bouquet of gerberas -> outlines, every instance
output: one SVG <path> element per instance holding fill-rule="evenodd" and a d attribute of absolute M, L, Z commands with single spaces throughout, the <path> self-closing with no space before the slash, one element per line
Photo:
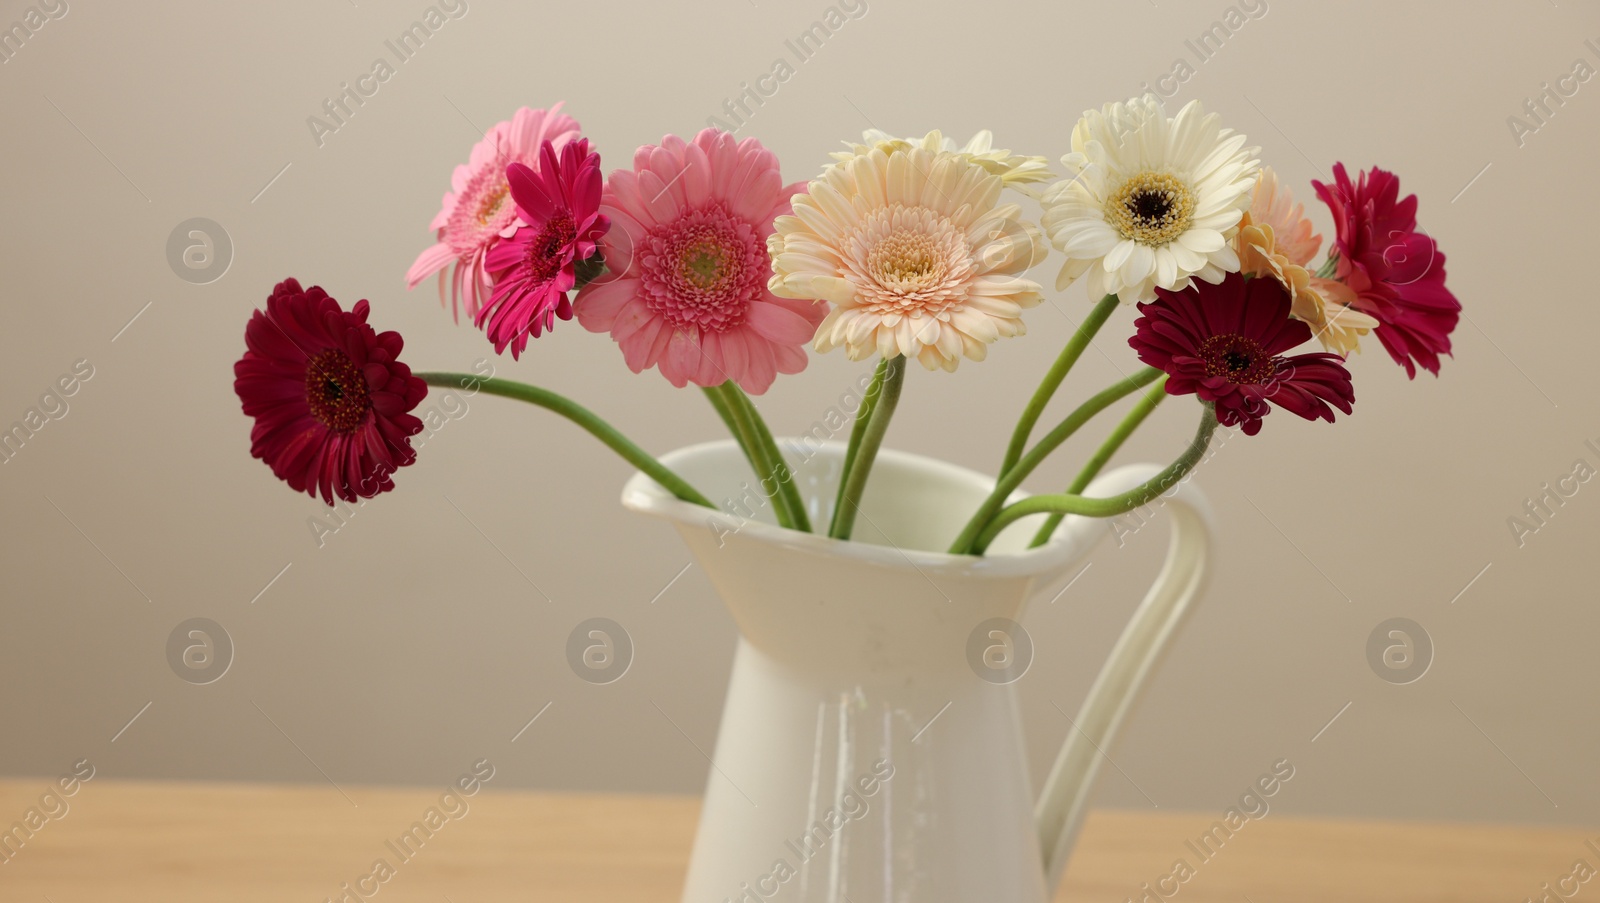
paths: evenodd
<path fill-rule="evenodd" d="M 912 140 L 870 131 L 808 183 L 783 184 L 776 156 L 757 141 L 713 129 L 637 149 L 631 166 L 602 177 L 600 158 L 560 108 L 524 110 L 490 130 L 455 174 L 433 227 L 439 241 L 420 255 L 406 277 L 412 287 L 437 273 L 441 300 L 473 319 L 499 352 L 518 357 L 560 319 L 611 335 L 634 373 L 655 368 L 675 386 L 699 385 L 744 451 L 784 528 L 815 532 L 783 455 L 749 397 L 807 366 L 806 347 L 881 361 L 854 421 L 827 535 L 846 541 L 910 364 L 954 372 L 963 358 L 981 362 L 993 342 L 1025 333 L 1023 312 L 1041 301 L 1043 287 L 1025 276 L 1054 246 L 1065 258 L 1055 288 L 1083 279 L 1096 301 L 1023 410 L 1004 456 L 997 484 L 948 551 L 981 556 L 998 532 L 1026 514 L 1051 514 L 1033 542 L 1044 544 L 1065 513 L 1109 517 L 1140 507 L 1195 467 L 1220 423 L 1254 435 L 1274 406 L 1313 421 L 1351 413 L 1354 396 L 1346 359 L 1369 332 L 1413 378 L 1419 366 L 1436 374 L 1461 308 L 1445 285 L 1444 255 L 1417 226 L 1415 196 L 1400 197 L 1397 177 L 1377 167 L 1352 180 L 1338 163 L 1332 184 L 1312 183 L 1332 215 L 1336 238 L 1324 263 L 1312 270 L 1322 236 L 1245 140 L 1193 101 L 1172 117 L 1148 95 L 1086 112 L 1072 132 L 1066 180 L 1053 183 L 1044 159 L 994 149 L 985 131 L 960 148 L 936 131 Z M 252 452 L 298 491 L 352 502 L 393 488 L 393 472 L 416 459 L 409 439 L 423 428 L 413 411 L 431 386 L 464 386 L 537 404 L 574 421 L 684 501 L 712 506 L 696 489 L 592 412 L 563 396 L 523 383 L 451 373 L 414 373 L 400 359 L 402 337 L 369 326 L 367 300 L 346 311 L 322 290 L 287 279 L 246 325 L 247 353 L 235 366 L 237 392 L 254 423 Z M 1201 422 L 1192 444 L 1154 479 L 1111 498 L 1081 494 L 1128 436 L 1168 394 L 1197 396 Z M 1033 428 L 1065 377 L 1119 302 L 1139 304 L 1131 345 L 1147 367 L 1092 396 L 1030 447 Z M 1098 412 L 1143 389 L 1143 394 L 1065 492 L 1005 502 L 1039 463 Z M 1005 195 L 1012 190 L 1036 196 L 1045 212 L 1037 227 Z M 1324 351 L 1297 350 L 1315 338 Z"/>

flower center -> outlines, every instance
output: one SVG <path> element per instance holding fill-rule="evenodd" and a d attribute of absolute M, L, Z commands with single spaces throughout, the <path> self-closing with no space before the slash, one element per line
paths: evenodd
<path fill-rule="evenodd" d="M 1237 385 L 1263 384 L 1271 380 L 1276 372 L 1276 361 L 1254 340 L 1234 334 L 1213 335 L 1202 343 L 1196 355 L 1203 362 L 1208 376 L 1220 376 Z"/>
<path fill-rule="evenodd" d="M 868 212 L 851 235 L 845 238 L 842 259 L 844 274 L 855 287 L 859 304 L 882 316 L 920 318 L 926 315 L 942 320 L 967 300 L 969 284 L 978 271 L 979 262 L 963 230 L 945 215 L 926 207 L 896 204 Z"/>
<path fill-rule="evenodd" d="M 1175 239 L 1190 227 L 1196 204 L 1195 194 L 1179 179 L 1169 173 L 1141 172 L 1130 178 L 1111 195 L 1106 206 L 1108 220 L 1122 237 L 1149 246 L 1161 246 Z"/>
<path fill-rule="evenodd" d="M 312 417 L 335 432 L 350 433 L 362 424 L 371 405 L 370 393 L 364 374 L 342 349 L 328 349 L 310 360 L 306 372 L 306 395 Z"/>
<path fill-rule="evenodd" d="M 704 240 L 694 244 L 685 250 L 680 260 L 681 277 L 699 289 L 713 289 L 722 278 L 726 251 L 717 241 Z"/>
<path fill-rule="evenodd" d="M 550 218 L 529 245 L 526 261 L 529 281 L 539 285 L 552 279 L 561 272 L 566 258 L 566 251 L 571 247 L 576 235 L 575 224 L 569 212 L 562 209 Z"/>
<path fill-rule="evenodd" d="M 443 230 L 442 239 L 460 254 L 481 251 L 486 241 L 511 224 L 515 218 L 516 210 L 504 172 L 506 161 L 502 155 L 487 163 L 472 176 L 458 197 L 455 207 Z"/>
<path fill-rule="evenodd" d="M 509 194 L 509 186 L 502 175 L 497 183 L 490 185 L 478 202 L 476 216 L 477 222 L 481 225 L 486 225 L 498 215 L 504 207 Z"/>
<path fill-rule="evenodd" d="M 899 291 L 914 291 L 942 277 L 942 258 L 933 237 L 923 232 L 900 228 L 880 240 L 867 254 L 867 268 L 882 286 Z"/>
<path fill-rule="evenodd" d="M 762 291 L 771 272 L 766 246 L 751 225 L 717 205 L 687 213 L 672 223 L 658 227 L 641 244 L 638 256 L 647 305 L 675 329 L 690 332 L 698 330 L 720 333 L 743 324 L 750 302 Z"/>

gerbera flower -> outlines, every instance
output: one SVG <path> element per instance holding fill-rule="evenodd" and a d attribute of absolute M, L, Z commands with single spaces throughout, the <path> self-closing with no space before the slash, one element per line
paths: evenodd
<path fill-rule="evenodd" d="M 496 123 L 472 149 L 468 163 L 454 168 L 451 191 L 444 193 L 442 207 L 428 227 L 437 231 L 438 243 L 421 253 L 406 274 L 409 289 L 437 271 L 442 305 L 446 300 L 446 282 L 450 282 L 449 303 L 457 320 L 463 305 L 469 317 L 475 317 L 492 283 L 484 262 L 487 252 L 496 242 L 511 235 L 516 227 L 516 209 L 509 196 L 506 167 L 513 162 L 537 168 L 541 145 L 549 140 L 557 151 L 580 134 L 578 122 L 560 112 L 560 102 L 548 110 L 520 108 L 510 121 Z"/>
<path fill-rule="evenodd" d="M 1305 321 L 1325 348 L 1344 357 L 1359 350 L 1359 338 L 1378 325 L 1376 320 L 1348 306 L 1352 294 L 1342 284 L 1312 276 L 1306 267 L 1320 248 L 1321 239 L 1287 190 L 1279 190 L 1274 172 L 1264 167 L 1255 186 L 1250 210 L 1242 217 L 1236 242 L 1242 274 L 1276 278 L 1291 294 L 1293 316 Z"/>
<path fill-rule="evenodd" d="M 1414 379 L 1417 365 L 1437 375 L 1439 371 L 1439 355 L 1451 353 L 1450 334 L 1457 324 L 1461 305 L 1445 285 L 1445 257 L 1434 240 L 1416 229 L 1416 195 L 1399 199 L 1399 180 L 1393 173 L 1374 167 L 1352 184 L 1342 163 L 1334 164 L 1335 184 L 1313 183 L 1318 195 L 1333 213 L 1336 228 L 1337 276 L 1354 294 L 1353 306 L 1377 319 L 1376 335 L 1390 354 Z"/>
<path fill-rule="evenodd" d="M 509 345 L 516 359 L 532 334 L 535 339 L 552 326 L 555 318 L 572 319 L 572 310 L 567 293 L 577 285 L 579 267 L 594 257 L 598 240 L 609 227 L 609 219 L 599 211 L 602 189 L 599 155 L 592 152 L 586 139 L 579 138 L 561 149 L 559 159 L 551 141 L 543 143 L 538 171 L 516 162 L 509 165 L 507 175 L 520 223 L 514 234 L 491 247 L 486 256 L 486 267 L 496 281 L 491 301 L 477 313 L 476 324 L 485 330 L 499 354 Z"/>
<path fill-rule="evenodd" d="M 366 322 L 370 304 L 362 299 L 347 313 L 318 286 L 304 290 L 293 277 L 275 286 L 264 311 L 256 310 L 245 329 L 247 352 L 235 365 L 235 387 L 245 414 L 255 418 L 251 451 L 295 490 L 321 497 L 331 506 L 335 497 L 351 502 L 393 489 L 392 472 L 415 461 L 409 438 L 422 430 L 422 421 L 409 413 L 428 394 L 426 384 L 397 359 L 404 342 L 396 331 L 377 333 Z"/>
<path fill-rule="evenodd" d="M 1256 148 L 1244 148 L 1245 137 L 1221 126 L 1217 114 L 1206 115 L 1198 102 L 1191 102 L 1170 119 L 1156 96 L 1148 94 L 1124 103 L 1107 104 L 1101 111 L 1087 110 L 1072 133 L 1072 153 L 1062 158 L 1071 178 L 1053 185 L 1043 195 L 1043 225 L 1051 240 L 1068 258 L 1056 283 L 1061 290 L 1085 274 L 1092 298 L 1116 293 L 1124 303 L 1151 300 L 1155 289 L 1182 290 L 1196 277 L 1213 284 L 1240 267 L 1232 241 L 1243 213 L 1249 205 L 1257 169 Z"/>
<path fill-rule="evenodd" d="M 753 137 L 738 141 L 729 133 L 707 128 L 687 143 L 675 136 L 665 136 L 661 145 L 640 147 L 631 169 L 611 173 L 601 203 L 613 226 L 599 244 L 612 276 L 589 284 L 579 294 L 574 306 L 579 322 L 591 332 L 610 332 L 634 373 L 656 366 L 673 385 L 716 386 L 730 379 L 751 394 L 763 394 L 779 373 L 799 373 L 808 363 L 803 348 L 824 316 L 823 305 L 777 298 L 766 288 L 771 266 L 765 246 L 776 216 L 788 210 L 789 200 L 802 184 L 782 185 L 777 158 Z"/>
<path fill-rule="evenodd" d="M 879 129 L 869 129 L 863 133 L 863 143 L 844 142 L 851 150 L 829 154 L 834 159 L 843 163 L 877 146 L 886 151 L 903 150 L 916 146 L 933 153 L 948 152 L 980 166 L 992 174 L 999 175 L 1008 186 L 1017 187 L 1030 183 L 1047 181 L 1055 176 L 1047 169 L 1048 163 L 1046 157 L 1013 155 L 1009 150 L 992 148 L 993 134 L 987 129 L 979 131 L 964 145 L 958 148 L 953 139 L 943 136 L 939 130 L 932 131 L 920 139 L 905 139 L 893 137 Z"/>
<path fill-rule="evenodd" d="M 1286 187 L 1280 186 L 1276 173 L 1270 166 L 1262 166 L 1252 190 L 1248 214 L 1252 222 L 1269 226 L 1275 234 L 1275 250 L 1296 266 L 1308 267 L 1320 249 L 1323 240 L 1310 219 L 1305 216 L 1303 205 L 1295 202 L 1292 192 Z"/>
<path fill-rule="evenodd" d="M 1240 425 L 1247 435 L 1256 435 L 1271 403 L 1307 419 L 1334 420 L 1333 407 L 1349 415 L 1354 399 L 1350 376 L 1337 355 L 1321 352 L 1284 356 L 1285 352 L 1311 339 L 1309 326 L 1290 317 L 1290 293 L 1274 279 L 1248 279 L 1235 272 L 1216 285 L 1201 282 L 1179 293 L 1157 288 L 1158 300 L 1140 304 L 1135 334 L 1128 340 L 1142 361 L 1169 374 L 1165 390 L 1171 395 L 1196 394 L 1202 400 L 1215 403 L 1218 422 L 1227 426 Z"/>
<path fill-rule="evenodd" d="M 1026 332 L 1020 313 L 1041 301 L 1040 286 L 1020 276 L 1046 252 L 1041 237 L 1021 220 L 1018 205 L 998 205 L 1003 179 L 957 153 L 879 144 L 832 165 L 792 201 L 793 215 L 779 217 L 771 244 L 773 262 L 772 292 L 783 297 L 824 299 L 835 305 L 817 331 L 815 346 L 822 353 L 842 345 L 852 361 L 876 355 L 916 357 L 927 369 L 955 370 L 962 357 L 983 361 L 989 342 Z"/>
<path fill-rule="evenodd" d="M 1310 292 L 1296 298 L 1295 314 L 1310 325 L 1314 334 L 1326 349 L 1345 357 L 1359 352 L 1359 340 L 1380 325 L 1377 319 L 1360 311 L 1356 305 L 1357 298 L 1350 288 L 1337 280 L 1310 276 Z"/>

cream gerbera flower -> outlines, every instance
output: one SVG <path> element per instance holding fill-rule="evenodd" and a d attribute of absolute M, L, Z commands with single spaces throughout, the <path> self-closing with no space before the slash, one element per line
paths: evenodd
<path fill-rule="evenodd" d="M 1053 185 L 1045 192 L 1043 225 L 1053 244 L 1068 256 L 1056 285 L 1063 289 L 1084 275 L 1092 297 L 1116 293 L 1124 303 L 1153 300 L 1155 287 L 1182 291 L 1196 277 L 1213 284 L 1240 267 L 1232 241 L 1249 200 L 1259 164 L 1254 147 L 1244 148 L 1245 137 L 1220 126 L 1217 114 L 1206 115 L 1198 102 L 1191 102 L 1169 119 L 1157 97 L 1149 95 L 1086 112 L 1072 132 L 1072 153 L 1061 159 L 1073 178 Z"/>
<path fill-rule="evenodd" d="M 958 148 L 953 139 L 943 136 L 940 130 L 931 131 L 921 139 L 896 138 L 879 129 L 869 129 L 863 133 L 863 143 L 844 142 L 851 150 L 830 154 L 833 159 L 844 162 L 877 146 L 887 151 L 904 150 L 916 146 L 932 153 L 953 153 L 965 160 L 975 163 L 991 174 L 999 175 L 1007 186 L 1021 188 L 1024 184 L 1048 181 L 1055 175 L 1047 169 L 1048 163 L 1046 157 L 1013 155 L 1009 150 L 992 148 L 993 134 L 988 130 L 980 130 L 963 146 Z"/>
<path fill-rule="evenodd" d="M 835 305 L 818 328 L 814 346 L 822 353 L 842 345 L 853 361 L 876 355 L 914 357 L 929 369 L 955 370 L 962 357 L 984 360 L 987 343 L 1026 332 L 1020 311 L 1041 301 L 1041 286 L 1019 275 L 1043 258 L 1046 249 L 1037 229 L 1022 221 L 1017 204 L 999 205 L 1003 178 L 957 152 L 929 150 L 922 146 L 877 144 L 834 163 L 792 200 L 793 215 L 779 216 L 768 242 L 774 269 L 768 288 L 779 297 L 826 300 Z"/>
<path fill-rule="evenodd" d="M 1351 307 L 1356 295 L 1339 281 L 1314 277 L 1306 268 L 1320 248 L 1321 238 L 1287 189 L 1280 189 L 1274 171 L 1264 167 L 1254 187 L 1250 208 L 1240 221 L 1236 245 L 1242 273 L 1256 277 L 1269 276 L 1283 284 L 1291 293 L 1293 316 L 1306 322 L 1325 349 L 1344 356 L 1359 350 L 1359 339 L 1379 324 L 1376 319 Z"/>

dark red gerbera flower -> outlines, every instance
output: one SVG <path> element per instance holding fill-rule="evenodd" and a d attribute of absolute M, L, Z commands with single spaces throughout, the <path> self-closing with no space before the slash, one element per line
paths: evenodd
<path fill-rule="evenodd" d="M 1352 184 L 1342 163 L 1334 164 L 1334 185 L 1313 181 L 1316 192 L 1334 215 L 1338 255 L 1336 277 L 1356 293 L 1355 307 L 1380 321 L 1375 333 L 1391 356 L 1414 379 L 1417 364 L 1437 375 L 1440 367 L 1439 355 L 1451 353 L 1450 334 L 1457 325 L 1461 304 L 1446 287 L 1445 256 L 1432 238 L 1416 230 L 1417 196 L 1399 197 L 1399 179 L 1393 173 L 1374 167 Z"/>
<path fill-rule="evenodd" d="M 1354 398 L 1350 375 L 1337 355 L 1320 352 L 1283 357 L 1283 353 L 1310 340 L 1311 330 L 1304 322 L 1290 318 L 1291 298 L 1284 286 L 1272 278 L 1248 279 L 1234 272 L 1215 285 L 1199 281 L 1179 293 L 1156 288 L 1157 301 L 1138 304 L 1141 315 L 1129 342 L 1144 363 L 1169 373 L 1165 390 L 1171 395 L 1196 394 L 1202 400 L 1215 403 L 1218 422 L 1225 426 L 1241 425 L 1246 435 L 1256 435 L 1272 403 L 1304 418 L 1334 421 L 1333 407 L 1350 414 Z"/>
<path fill-rule="evenodd" d="M 408 438 L 422 430 L 422 421 L 409 413 L 427 394 L 426 384 L 397 359 L 404 342 L 396 331 L 377 333 L 366 322 L 370 304 L 362 299 L 347 313 L 317 285 L 305 290 L 292 277 L 275 286 L 264 311 L 256 310 L 246 327 L 247 352 L 235 365 L 235 388 L 246 414 L 255 418 L 251 451 L 295 490 L 321 497 L 331 506 L 335 495 L 349 503 L 393 489 L 392 472 L 416 460 Z"/>
<path fill-rule="evenodd" d="M 488 250 L 486 267 L 496 280 L 492 298 L 477 314 L 476 323 L 485 330 L 499 354 L 509 345 L 515 359 L 526 346 L 530 331 L 535 339 L 553 326 L 554 319 L 570 320 L 574 312 L 567 293 L 579 286 L 580 270 L 595 254 L 598 241 L 610 227 L 609 218 L 600 211 L 603 184 L 599 155 L 591 151 L 587 140 L 579 138 L 563 146 L 558 157 L 550 140 L 543 143 L 540 152 L 540 167 L 537 171 L 517 162 L 509 164 L 505 174 L 522 224 L 513 235 Z"/>

